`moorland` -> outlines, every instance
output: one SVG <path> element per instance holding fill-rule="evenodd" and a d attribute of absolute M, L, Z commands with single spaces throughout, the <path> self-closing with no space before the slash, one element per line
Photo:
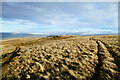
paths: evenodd
<path fill-rule="evenodd" d="M 60 36 L 52 36 L 41 38 L 21 38 L 4 40 L 0 41 L 2 42 L 1 49 L 2 47 L 2 53 L 0 54 L 1 58 L 2 70 L 2 80 L 41 80 L 69 80 L 107 80 L 120 80 L 120 46 L 118 40 L 118 35 L 90 36 L 74 36 L 70 35 L 68 36 L 62 35 Z"/>

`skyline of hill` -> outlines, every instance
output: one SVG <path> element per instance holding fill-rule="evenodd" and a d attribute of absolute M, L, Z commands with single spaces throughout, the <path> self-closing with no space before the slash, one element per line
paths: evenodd
<path fill-rule="evenodd" d="M 83 36 L 88 36 L 101 35 L 117 35 L 117 33 L 95 33 L 97 34 L 92 33 L 80 32 L 62 32 L 58 33 L 60 32 L 56 33 L 21 33 L 7 32 L 0 32 L 0 38 L 4 39 L 7 38 L 16 38 L 29 37 L 46 37 L 52 35 L 70 35 Z"/>

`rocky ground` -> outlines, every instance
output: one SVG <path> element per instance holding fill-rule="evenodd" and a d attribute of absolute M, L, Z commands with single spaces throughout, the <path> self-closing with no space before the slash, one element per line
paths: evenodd
<path fill-rule="evenodd" d="M 33 38 L 35 39 L 29 38 L 24 38 L 8 40 L 2 41 L 2 55 L 1 53 L 2 59 L 2 80 L 15 80 L 13 79 L 20 80 L 41 80 L 39 79 L 48 80 L 98 80 L 120 80 L 120 47 L 118 43 L 118 37 L 117 35 L 114 35 L 110 36 L 61 36 L 57 37 L 41 38 Z"/>

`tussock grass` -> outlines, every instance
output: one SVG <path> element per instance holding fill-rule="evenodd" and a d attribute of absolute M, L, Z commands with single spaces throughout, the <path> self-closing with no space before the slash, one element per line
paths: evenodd
<path fill-rule="evenodd" d="M 86 80 L 91 79 L 101 79 L 119 79 L 119 64 L 116 62 L 119 61 L 119 48 L 117 44 L 117 36 L 111 36 L 113 35 L 107 36 L 66 36 L 62 35 L 64 36 L 53 38 L 49 37 L 45 38 L 26 38 L 13 40 L 3 41 L 3 45 L 8 45 L 3 47 L 4 50 L 8 50 L 5 48 L 9 48 L 11 46 L 19 46 L 20 48 L 19 52 L 15 53 L 20 55 L 12 57 L 12 61 L 10 61 L 8 65 L 3 66 L 3 71 L 2 76 L 3 74 L 3 79 L 22 79 L 27 80 L 46 79 L 46 80 L 53 79 L 59 79 L 57 80 L 64 79 L 68 80 L 75 79 L 82 79 Z M 9 61 L 13 55 L 13 53 L 3 53 L 3 61 Z"/>

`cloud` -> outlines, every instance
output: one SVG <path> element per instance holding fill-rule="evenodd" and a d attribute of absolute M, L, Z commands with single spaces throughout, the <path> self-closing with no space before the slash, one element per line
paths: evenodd
<path fill-rule="evenodd" d="M 117 3 L 113 2 L 99 2 L 101 3 L 93 2 L 78 2 L 80 3 L 68 2 L 69 3 L 63 2 L 59 3 L 55 2 L 51 3 L 39 2 L 35 3 L 37 2 L 3 2 L 3 16 L 4 22 L 3 20 L 4 26 L 4 31 L 13 31 L 38 32 L 52 32 L 56 31 L 56 32 L 61 30 L 64 31 L 87 31 L 100 32 L 100 30 L 109 30 L 113 32 L 117 32 L 118 24 L 117 18 L 118 19 L 117 13 L 118 15 L 117 7 L 118 7 Z M 10 28 L 9 30 L 7 29 Z M 9 15 L 8 13 L 9 11 Z M 17 30 L 14 30 L 15 29 Z"/>
<path fill-rule="evenodd" d="M 12 21 L 4 19 L 2 21 L 2 31 L 0 32 L 4 31 L 2 32 L 24 32 L 25 31 L 26 32 L 32 29 L 33 28 L 35 28 L 39 26 L 37 23 L 34 23 L 27 20 L 15 19 L 12 20 Z"/>

